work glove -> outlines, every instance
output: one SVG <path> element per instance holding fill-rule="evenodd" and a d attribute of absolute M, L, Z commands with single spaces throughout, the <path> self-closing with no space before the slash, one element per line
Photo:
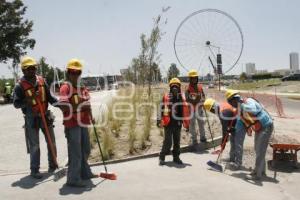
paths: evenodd
<path fill-rule="evenodd" d="M 227 132 L 230 133 L 234 133 L 235 131 L 235 127 L 228 127 Z"/>
<path fill-rule="evenodd" d="M 158 119 L 156 124 L 158 128 L 161 128 L 161 121 L 159 120 Z"/>

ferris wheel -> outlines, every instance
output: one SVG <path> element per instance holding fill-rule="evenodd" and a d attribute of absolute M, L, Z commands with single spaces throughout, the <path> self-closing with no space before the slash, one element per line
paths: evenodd
<path fill-rule="evenodd" d="M 213 70 L 216 74 L 225 74 L 232 70 L 236 65 L 241 57 L 244 45 L 244 40 L 242 31 L 236 20 L 228 14 L 222 11 L 215 9 L 203 9 L 195 12 L 186 17 L 180 24 L 176 31 L 174 42 L 174 49 L 176 57 L 181 67 L 187 71 L 191 69 L 196 69 L 204 74 L 209 73 Z"/>

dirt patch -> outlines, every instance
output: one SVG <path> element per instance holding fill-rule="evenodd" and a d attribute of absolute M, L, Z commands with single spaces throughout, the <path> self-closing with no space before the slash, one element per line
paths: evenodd
<path fill-rule="evenodd" d="M 270 143 L 277 144 L 300 144 L 300 143 L 297 139 L 290 137 L 287 135 L 275 135 L 274 137 L 270 139 Z"/>
<path fill-rule="evenodd" d="M 164 137 L 164 129 L 156 127 L 156 121 L 157 111 L 156 109 L 152 109 L 150 118 L 142 108 L 141 111 L 137 108 L 141 115 L 137 114 L 131 119 L 119 120 L 116 124 L 116 121 L 113 117 L 109 118 L 109 126 L 99 131 L 100 132 L 99 136 L 101 141 L 102 147 L 105 137 L 110 137 L 108 141 L 113 141 L 105 147 L 104 151 L 109 152 L 107 159 L 118 159 L 141 155 L 149 154 L 161 151 L 162 144 Z M 221 125 L 218 118 L 212 114 L 208 114 L 213 136 L 217 137 L 221 135 Z M 96 162 L 101 160 L 98 147 L 93 139 L 91 139 L 93 144 L 91 155 L 89 159 L 90 162 Z M 147 96 L 143 90 L 137 89 L 137 98 L 135 97 L 129 100 L 123 100 L 130 103 L 139 104 L 147 101 L 142 98 L 143 96 Z M 183 127 L 181 133 L 181 145 L 191 145 L 191 134 L 187 132 Z M 155 104 L 159 101 L 161 101 L 161 92 L 164 88 L 153 90 L 154 96 L 158 96 L 160 98 L 154 99 L 150 102 Z M 207 123 L 205 123 L 206 137 L 211 139 Z M 197 134 L 198 142 L 200 139 L 200 135 L 197 129 L 198 136 Z M 150 129 L 149 135 L 145 133 Z M 106 132 L 106 135 L 103 133 Z"/>

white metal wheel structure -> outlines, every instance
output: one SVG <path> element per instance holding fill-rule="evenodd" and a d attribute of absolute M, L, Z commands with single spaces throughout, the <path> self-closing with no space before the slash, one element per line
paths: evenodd
<path fill-rule="evenodd" d="M 180 65 L 187 71 L 191 69 L 196 69 L 205 76 L 207 73 L 211 73 L 213 63 L 216 69 L 217 64 L 217 54 L 221 54 L 222 58 L 222 74 L 226 74 L 235 67 L 241 57 L 244 45 L 244 39 L 242 31 L 236 20 L 228 14 L 222 11 L 215 9 L 203 9 L 192 13 L 181 22 L 176 31 L 174 41 L 174 49 L 176 57 Z"/>

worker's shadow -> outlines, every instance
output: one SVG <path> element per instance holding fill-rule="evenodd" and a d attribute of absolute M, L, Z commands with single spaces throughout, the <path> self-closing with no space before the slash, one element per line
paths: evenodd
<path fill-rule="evenodd" d="M 47 182 L 51 181 L 53 179 L 47 179 L 52 175 L 49 173 L 42 173 L 43 177 L 40 179 L 35 179 L 33 178 L 29 175 L 26 176 L 21 178 L 20 180 L 16 181 L 10 185 L 13 187 L 19 187 L 25 189 L 30 189 L 34 187 L 44 183 Z"/>
<path fill-rule="evenodd" d="M 86 187 L 71 187 L 66 184 L 63 185 L 59 190 L 59 194 L 63 196 L 70 195 L 70 194 L 75 195 L 73 194 L 77 195 L 82 194 L 82 193 L 91 191 L 91 190 L 99 185 L 105 181 L 105 179 L 102 180 L 95 184 L 90 180 L 87 180 L 83 182 L 86 184 Z"/>
<path fill-rule="evenodd" d="M 250 180 L 246 179 L 246 175 L 249 174 L 244 172 L 241 172 L 237 173 L 232 173 L 231 176 L 234 177 L 239 178 L 243 180 L 248 183 L 258 186 L 263 186 L 263 182 L 266 182 L 277 183 L 275 184 L 279 183 L 279 180 L 276 179 L 276 177 L 263 176 L 260 180 Z"/>
<path fill-rule="evenodd" d="M 205 154 L 209 154 L 209 151 L 207 150 L 198 149 L 195 151 L 189 151 L 192 153 L 201 155 Z"/>
<path fill-rule="evenodd" d="M 165 166 L 173 168 L 180 168 L 178 169 L 184 168 L 188 166 L 192 166 L 192 165 L 188 163 L 178 164 L 175 163 L 171 161 L 167 161 L 166 163 L 165 161 Z"/>

